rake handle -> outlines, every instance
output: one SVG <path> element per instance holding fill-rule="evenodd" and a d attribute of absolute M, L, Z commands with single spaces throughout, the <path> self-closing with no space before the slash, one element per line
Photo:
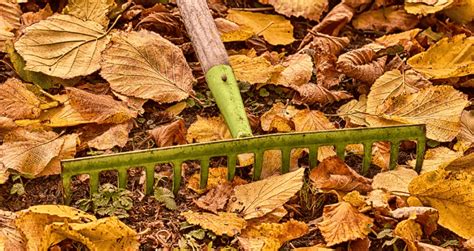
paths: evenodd
<path fill-rule="evenodd" d="M 225 48 L 222 42 L 213 18 L 205 0 L 177 0 L 178 7 L 187 31 L 192 43 L 204 73 L 208 72 L 213 66 L 219 65 L 228 64 L 228 56 Z"/>

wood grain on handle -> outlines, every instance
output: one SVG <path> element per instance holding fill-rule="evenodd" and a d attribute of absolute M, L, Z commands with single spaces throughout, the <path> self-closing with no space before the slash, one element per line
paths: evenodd
<path fill-rule="evenodd" d="M 213 18 L 205 0 L 176 0 L 187 31 L 190 37 L 204 73 L 205 73 L 211 68 L 216 65 L 224 64 L 228 64 L 228 56 L 219 34 Z"/>

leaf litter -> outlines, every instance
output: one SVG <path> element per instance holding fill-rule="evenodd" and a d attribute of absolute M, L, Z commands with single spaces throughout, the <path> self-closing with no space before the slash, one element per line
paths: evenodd
<path fill-rule="evenodd" d="M 251 181 L 253 156 L 245 153 L 239 155 L 235 179 L 229 183 L 225 158 L 212 159 L 207 190 L 199 189 L 199 163 L 187 162 L 182 165 L 185 185 L 175 197 L 169 189 L 172 174 L 170 165 L 157 165 L 154 171 L 160 187 L 154 187 L 154 196 L 143 195 L 144 170 L 137 168 L 128 172 L 131 205 L 124 218 L 107 217 L 97 220 L 93 215 L 69 207 L 52 205 L 63 203 L 58 183 L 62 159 L 227 139 L 231 136 L 208 90 L 175 4 L 169 0 L 153 5 L 146 1 L 72 0 L 59 6 L 51 1 L 0 1 L 0 140 L 0 249 L 33 250 L 82 245 L 92 250 L 154 248 L 197 249 L 207 247 L 222 249 L 277 250 L 281 248 L 328 250 L 332 248 L 374 250 L 389 246 L 411 250 L 472 247 L 474 235 L 468 211 L 472 211 L 472 150 L 472 78 L 474 71 L 472 36 L 472 1 L 406 1 L 402 4 L 389 1 L 344 1 L 332 3 L 321 0 L 208 1 L 238 80 L 254 134 L 307 131 L 420 123 L 427 123 L 428 148 L 421 174 L 414 172 L 414 144 L 402 141 L 397 169 L 388 171 L 389 144 L 378 141 L 372 148 L 372 167 L 365 176 L 360 173 L 362 145 L 347 146 L 345 160 L 336 157 L 332 146 L 319 147 L 317 166 L 308 166 L 308 149 L 292 149 L 289 174 L 280 174 L 282 152 L 275 150 L 264 152 L 263 181 Z M 88 176 L 80 176 L 73 180 L 74 200 L 87 197 Z M 101 201 L 103 209 L 113 210 L 125 198 Z M 116 185 L 116 176 L 111 172 L 102 173 L 100 180 Z M 95 194 L 93 198 L 110 198 L 103 194 Z M 444 14 L 453 20 L 441 19 Z M 24 194 L 16 194 L 22 187 Z M 428 22 L 433 28 L 425 29 Z"/>

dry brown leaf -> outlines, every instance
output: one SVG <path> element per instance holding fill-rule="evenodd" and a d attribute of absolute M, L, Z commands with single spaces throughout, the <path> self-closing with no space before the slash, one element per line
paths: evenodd
<path fill-rule="evenodd" d="M 416 242 L 417 251 L 452 251 L 452 249 L 450 248 L 445 248 L 438 246 L 437 246 L 430 244 L 420 242 Z"/>
<path fill-rule="evenodd" d="M 319 21 L 320 17 L 323 12 L 327 11 L 328 5 L 328 0 L 292 0 L 288 1 L 282 0 L 259 0 L 260 3 L 265 4 L 270 4 L 274 6 L 276 12 L 284 15 L 289 17 L 294 16 L 298 17 L 301 16 L 310 20 Z"/>
<path fill-rule="evenodd" d="M 451 162 L 460 157 L 463 156 L 463 152 L 456 152 L 446 147 L 436 147 L 438 148 L 429 149 L 425 152 L 424 159 L 421 171 L 421 173 L 424 173 L 448 166 Z M 415 167 L 416 163 L 416 160 L 409 160 L 408 163 L 411 167 Z"/>
<path fill-rule="evenodd" d="M 377 58 L 375 51 L 369 48 L 360 48 L 343 54 L 338 58 L 337 63 L 337 69 L 342 72 L 348 76 L 367 83 L 372 83 L 384 73 L 384 70 L 386 59 L 385 55 L 384 57 Z"/>
<path fill-rule="evenodd" d="M 5 47 L 5 42 L 10 40 L 14 39 L 15 36 L 14 33 L 7 31 L 3 30 L 0 26 L 0 52 L 7 52 L 6 45 Z"/>
<path fill-rule="evenodd" d="M 323 86 L 318 84 L 309 83 L 301 86 L 290 86 L 294 89 L 299 93 L 293 98 L 293 102 L 301 104 L 301 103 L 311 105 L 316 104 L 320 104 L 324 105 L 329 104 L 354 97 L 350 93 L 343 91 L 329 90 Z"/>
<path fill-rule="evenodd" d="M 80 76 L 86 76 L 100 69 L 101 52 L 106 48 L 109 38 L 101 26 L 95 22 L 89 21 L 84 21 L 75 17 L 67 15 L 54 15 L 44 20 L 25 28 L 25 33 L 15 44 L 15 48 L 26 62 L 25 70 L 45 73 L 48 75 L 68 79 Z"/>
<path fill-rule="evenodd" d="M 137 27 L 143 28 L 148 30 L 152 30 L 156 32 L 165 36 L 168 36 L 180 38 L 185 35 L 185 29 L 184 24 L 181 19 L 181 17 L 177 11 L 172 12 L 165 8 L 163 10 L 157 11 L 148 15 L 142 19 L 137 25 Z"/>
<path fill-rule="evenodd" d="M 398 223 L 393 232 L 394 235 L 401 238 L 402 239 L 406 242 L 409 251 L 415 251 L 417 250 L 415 242 L 420 241 L 423 234 L 422 229 L 419 223 L 412 219 L 407 219 Z"/>
<path fill-rule="evenodd" d="M 438 211 L 435 209 L 430 207 L 416 206 L 406 207 L 398 208 L 390 212 L 390 216 L 391 216 L 397 219 L 415 219 L 417 223 L 421 225 L 426 236 L 430 236 L 437 228 L 438 221 L 439 217 Z"/>
<path fill-rule="evenodd" d="M 30 12 L 24 13 L 21 17 L 21 22 L 23 26 L 27 27 L 38 22 L 43 20 L 53 15 L 53 12 L 48 2 L 45 7 L 40 10 L 36 12 Z"/>
<path fill-rule="evenodd" d="M 390 193 L 382 190 L 380 189 L 374 189 L 368 193 L 366 201 L 367 202 L 365 203 L 374 208 L 387 209 L 390 207 L 389 202 L 390 197 Z"/>
<path fill-rule="evenodd" d="M 40 105 L 40 100 L 36 97 L 34 93 L 27 89 L 27 85 L 23 83 L 19 80 L 14 78 L 9 78 L 4 84 L 0 85 L 0 116 L 4 116 L 15 120 L 20 119 L 34 119 L 39 117 L 41 112 Z"/>
<path fill-rule="evenodd" d="M 229 57 L 229 62 L 235 74 L 236 80 L 247 82 L 251 84 L 262 83 L 267 83 L 270 79 L 275 70 L 274 69 L 271 64 L 268 60 L 261 56 L 257 57 L 250 57 L 246 55 L 233 55 Z"/>
<path fill-rule="evenodd" d="M 222 18 L 217 18 L 214 20 L 222 41 L 225 42 L 244 41 L 250 38 L 254 35 L 253 29 L 249 27 L 244 25 L 239 25 L 236 23 L 226 19 Z"/>
<path fill-rule="evenodd" d="M 367 126 L 368 124 L 365 120 L 365 116 L 367 104 L 367 99 L 365 95 L 361 95 L 360 97 L 359 95 L 359 100 L 354 99 L 341 106 L 337 111 L 337 114 L 341 117 L 349 124 L 353 124 L 363 126 Z"/>
<path fill-rule="evenodd" d="M 20 128 L 5 136 L 3 144 L 0 147 L 0 164 L 0 172 L 5 171 L 9 169 L 14 170 L 25 176 L 32 177 L 40 176 L 44 172 L 59 174 L 61 169 L 59 161 L 61 156 L 64 158 L 72 158 L 75 153 L 75 147 L 78 135 L 74 134 L 66 135 L 61 137 L 55 133 L 50 131 L 30 131 Z M 71 144 L 75 145 L 72 153 L 71 151 Z"/>
<path fill-rule="evenodd" d="M 355 9 L 345 3 L 340 3 L 334 7 L 323 19 L 323 20 L 312 29 L 313 32 L 318 32 L 326 34 L 333 36 L 338 36 L 340 31 L 345 25 L 351 21 L 355 12 Z"/>
<path fill-rule="evenodd" d="M 162 125 L 157 127 L 151 130 L 148 130 L 148 134 L 152 136 L 154 140 L 156 145 L 160 147 L 169 146 L 179 144 L 187 144 L 186 137 L 186 129 L 185 124 L 183 119 L 179 119 L 175 121 L 164 125 Z"/>
<path fill-rule="evenodd" d="M 418 15 L 418 14 L 424 16 L 442 11 L 442 10 L 450 8 L 455 2 L 454 0 L 444 0 L 440 1 L 424 0 L 405 0 L 404 8 L 408 13 Z"/>
<path fill-rule="evenodd" d="M 390 47 L 398 45 L 402 45 L 403 46 L 405 51 L 410 51 L 413 46 L 420 46 L 418 42 L 414 39 L 422 30 L 418 28 L 417 28 L 409 30 L 400 33 L 385 35 L 376 39 L 375 42 L 382 45 L 386 47 Z"/>
<path fill-rule="evenodd" d="M 119 93 L 112 91 L 112 92 L 114 95 L 115 96 L 121 100 L 132 110 L 138 113 L 139 114 L 143 114 L 145 111 L 143 107 L 143 106 L 147 101 L 147 99 L 143 99 L 130 96 L 123 95 Z"/>
<path fill-rule="evenodd" d="M 233 212 L 238 212 L 242 214 L 244 219 L 250 219 L 263 216 L 277 208 L 281 207 L 285 203 L 295 194 L 300 190 L 303 184 L 304 168 L 300 168 L 295 171 L 278 176 L 273 176 L 263 180 L 244 185 L 237 186 L 234 188 L 235 200 L 232 199 L 228 206 L 228 211 Z"/>
<path fill-rule="evenodd" d="M 300 237 L 308 233 L 308 226 L 303 222 L 298 221 L 291 219 L 291 220 L 281 224 L 275 223 L 263 223 L 255 226 L 250 226 L 243 230 L 242 235 L 238 238 L 241 245 L 247 250 L 256 250 L 269 251 L 278 250 L 286 242 Z M 247 245 L 251 243 L 258 244 L 259 249 L 251 249 L 256 246 Z"/>
<path fill-rule="evenodd" d="M 215 117 L 205 118 L 198 115 L 196 121 L 189 126 L 187 133 L 186 138 L 189 143 L 196 142 L 207 142 L 212 141 L 232 138 L 227 126 L 224 121 L 223 117 Z"/>
<path fill-rule="evenodd" d="M 233 189 L 232 185 L 228 183 L 223 183 L 225 184 L 220 184 L 216 187 L 212 189 L 203 196 L 194 202 L 198 207 L 202 209 L 207 210 L 216 214 L 218 213 L 217 210 L 225 209 L 224 208 L 227 202 L 232 193 Z"/>
<path fill-rule="evenodd" d="M 290 119 L 299 111 L 293 106 L 289 105 L 287 106 L 280 102 L 276 102 L 278 103 L 274 103 L 271 109 L 263 114 L 260 119 L 262 129 L 265 131 L 270 131 L 275 130 L 279 132 L 286 132 L 290 131 L 294 128 Z"/>
<path fill-rule="evenodd" d="M 180 214 L 185 217 L 187 222 L 191 224 L 198 225 L 205 229 L 210 230 L 219 236 L 226 235 L 231 237 L 235 235 L 240 233 L 246 226 L 246 221 L 234 213 L 218 212 L 217 215 L 209 213 L 201 213 L 197 212 L 187 211 Z"/>
<path fill-rule="evenodd" d="M 85 142 L 90 147 L 100 150 L 106 150 L 111 149 L 115 146 L 124 147 L 128 141 L 128 135 L 134 124 L 130 121 L 123 123 L 109 126 L 107 130 L 94 138 L 90 139 Z M 98 125 L 93 125 L 96 126 Z"/>
<path fill-rule="evenodd" d="M 383 108 L 383 105 L 386 101 L 404 94 L 410 94 L 418 92 L 422 88 L 431 86 L 430 82 L 426 80 L 413 70 L 408 70 L 402 74 L 399 70 L 392 70 L 385 73 L 377 79 L 371 87 L 370 92 L 367 98 L 367 107 L 366 112 L 370 114 L 378 114 L 379 110 Z"/>
<path fill-rule="evenodd" d="M 423 89 L 416 93 L 404 95 L 391 99 L 384 103 L 383 108 L 379 110 L 377 115 L 383 119 L 378 119 L 377 117 L 369 116 L 366 119 L 371 126 L 383 126 L 387 125 L 386 119 L 388 123 L 413 124 L 426 124 L 428 138 L 443 142 L 452 141 L 460 131 L 460 116 L 463 109 L 469 102 L 465 94 L 454 89 L 453 87 L 444 85 L 434 86 Z"/>
<path fill-rule="evenodd" d="M 474 1 L 470 0 L 465 0 L 461 1 L 455 1 L 456 4 L 450 8 L 447 9 L 443 11 L 446 15 L 457 22 L 461 23 L 466 24 L 473 21 L 474 19 Z"/>
<path fill-rule="evenodd" d="M 374 220 L 361 213 L 348 202 L 341 202 L 339 203 L 325 206 L 323 213 L 323 221 L 318 224 L 320 230 L 328 246 L 332 246 L 344 242 L 361 238 L 365 238 L 370 231 L 371 226 Z"/>
<path fill-rule="evenodd" d="M 272 15 L 257 13 L 233 10 L 229 10 L 228 13 L 227 19 L 236 23 L 239 25 L 249 27 L 255 34 L 262 35 L 267 42 L 273 45 L 286 45 L 290 44 L 294 41 L 293 34 L 293 27 L 290 22 L 281 16 L 277 15 Z"/>
<path fill-rule="evenodd" d="M 468 111 L 464 110 L 461 115 L 461 129 L 459 133 L 456 137 L 458 141 L 454 147 L 454 149 L 464 151 L 474 146 L 474 110 L 472 110 Z"/>
<path fill-rule="evenodd" d="M 67 95 L 56 95 L 55 97 L 63 103 L 55 108 L 49 109 L 41 113 L 39 119 L 42 123 L 44 125 L 48 127 L 66 127 L 79 125 L 84 124 L 93 123 L 93 121 L 88 120 L 83 117 L 80 112 L 73 108 Z"/>
<path fill-rule="evenodd" d="M 69 0 L 67 6 L 63 9 L 63 13 L 71 15 L 85 21 L 93 21 L 100 24 L 104 27 L 107 27 L 109 22 L 107 15 L 111 9 L 116 3 L 112 0 Z"/>
<path fill-rule="evenodd" d="M 7 133 L 12 130 L 18 127 L 18 126 L 11 118 L 0 116 L 0 139 L 2 138 L 5 133 Z"/>
<path fill-rule="evenodd" d="M 248 225 L 254 226 L 259 225 L 263 223 L 279 223 L 281 219 L 287 215 L 288 213 L 284 206 L 282 206 L 272 211 L 264 216 L 257 218 L 251 219 L 247 221 Z"/>
<path fill-rule="evenodd" d="M 371 10 L 364 12 L 357 16 L 352 20 L 352 25 L 357 29 L 366 30 L 370 30 L 383 31 L 389 33 L 391 33 L 398 30 L 402 31 L 406 31 L 415 28 L 419 21 L 419 18 L 415 15 L 410 14 L 406 13 L 402 6 L 391 6 L 383 8 L 376 10 Z"/>
<path fill-rule="evenodd" d="M 383 189 L 387 191 L 394 192 L 401 192 L 408 193 L 408 185 L 414 178 L 418 176 L 417 172 L 412 169 L 405 168 L 402 166 L 397 166 L 397 168 L 386 172 L 382 172 L 377 174 L 373 177 L 372 187 L 375 189 Z"/>
<path fill-rule="evenodd" d="M 20 6 L 17 2 L 18 1 L 10 0 L 4 0 L 0 1 L 0 30 L 10 31 L 16 29 L 20 28 L 20 17 L 22 13 Z"/>
<path fill-rule="evenodd" d="M 363 251 L 370 250 L 370 246 L 371 242 L 369 238 L 367 237 L 362 239 L 357 239 L 352 241 L 351 240 L 348 249 L 348 251 Z"/>
<path fill-rule="evenodd" d="M 321 163 L 319 163 L 317 167 L 312 170 L 309 177 L 314 187 L 327 190 L 335 190 L 345 192 L 349 192 L 355 190 L 364 193 L 368 192 L 372 190 L 371 184 L 371 180 L 362 176 L 358 174 L 348 166 L 341 159 L 335 156 L 324 159 Z"/>
<path fill-rule="evenodd" d="M 104 51 L 103 56 L 102 69 L 100 74 L 109 82 L 112 89 L 117 92 L 124 95 L 146 99 L 151 99 L 159 103 L 168 103 L 183 100 L 192 92 L 192 85 L 194 81 L 191 68 L 188 65 L 181 50 L 176 46 L 158 34 L 144 30 L 128 33 L 120 32 L 113 35 L 112 40 L 112 45 Z"/>
<path fill-rule="evenodd" d="M 0 250 L 5 251 L 11 250 L 20 251 L 26 251 L 26 240 L 17 227 L 16 228 L 15 221 L 17 217 L 15 213 L 7 211 L 0 210 Z"/>
<path fill-rule="evenodd" d="M 427 51 L 419 53 L 408 59 L 407 63 L 417 71 L 423 74 L 430 79 L 441 79 L 446 78 L 466 76 L 474 73 L 474 36 L 467 37 L 463 34 L 452 37 L 453 38 L 446 37 L 440 40 L 434 45 L 430 47 Z"/>
<path fill-rule="evenodd" d="M 474 249 L 474 237 L 469 239 L 464 243 L 463 247 L 464 246 L 465 248 Z"/>
<path fill-rule="evenodd" d="M 300 247 L 292 249 L 294 251 L 336 251 L 336 249 L 328 248 L 326 248 L 323 244 L 319 244 L 317 245 L 316 245 L 308 247 Z"/>
<path fill-rule="evenodd" d="M 425 173 L 412 180 L 409 187 L 410 194 L 414 195 L 422 201 L 424 205 L 429 205 L 437 209 L 439 213 L 439 219 L 438 223 L 442 226 L 452 231 L 462 237 L 467 239 L 474 237 L 474 215 L 466 212 L 472 212 L 474 209 L 474 178 L 472 170 L 448 171 L 441 169 Z"/>
<path fill-rule="evenodd" d="M 306 84 L 310 81 L 312 74 L 313 67 L 313 63 L 311 58 L 308 54 L 301 53 L 297 54 L 294 54 L 286 58 L 281 64 L 282 71 L 274 72 L 270 82 L 278 85 L 282 85 L 287 87 L 291 85 L 292 86 L 300 86 Z"/>
<path fill-rule="evenodd" d="M 93 121 L 99 124 L 108 123 L 123 123 L 138 115 L 132 111 L 122 103 L 113 99 L 110 95 L 97 95 L 76 88 L 66 87 L 67 94 L 70 99 L 71 106 L 80 113 L 82 117 L 89 121 Z"/>

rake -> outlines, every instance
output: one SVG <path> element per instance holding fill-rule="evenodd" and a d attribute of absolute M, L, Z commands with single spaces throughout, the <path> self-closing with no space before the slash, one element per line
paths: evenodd
<path fill-rule="evenodd" d="M 205 189 L 208 179 L 210 159 L 214 157 L 225 157 L 227 161 L 227 177 L 230 181 L 234 177 L 237 163 L 237 155 L 244 153 L 254 153 L 253 179 L 258 180 L 261 174 L 264 152 L 270 150 L 281 150 L 281 173 L 289 172 L 291 150 L 298 148 L 304 148 L 309 149 L 309 166 L 314 167 L 317 163 L 317 152 L 319 147 L 326 146 L 334 146 L 339 157 L 344 159 L 346 144 L 364 144 L 364 155 L 362 163 L 363 174 L 367 172 L 371 162 L 373 142 L 386 141 L 390 142 L 390 168 L 392 169 L 397 165 L 400 142 L 406 140 L 417 141 L 415 170 L 420 171 L 422 164 L 426 141 L 425 130 L 425 125 L 409 125 L 372 128 L 362 128 L 309 132 L 302 132 L 271 134 L 253 137 L 236 80 L 228 61 L 227 54 L 205 0 L 177 0 L 178 6 L 202 68 L 205 73 L 206 80 L 219 109 L 225 120 L 233 139 L 168 147 L 67 160 L 62 161 L 62 180 L 66 205 L 70 203 L 72 194 L 71 189 L 71 179 L 75 176 L 81 174 L 89 174 L 90 195 L 97 191 L 99 186 L 99 176 L 101 172 L 114 170 L 118 172 L 118 186 L 122 188 L 126 187 L 128 175 L 127 170 L 131 168 L 142 167 L 146 174 L 145 191 L 148 195 L 153 192 L 155 166 L 161 164 L 170 164 L 173 169 L 172 191 L 177 194 L 181 183 L 181 167 L 184 161 L 198 161 L 200 165 L 200 187 Z"/>

